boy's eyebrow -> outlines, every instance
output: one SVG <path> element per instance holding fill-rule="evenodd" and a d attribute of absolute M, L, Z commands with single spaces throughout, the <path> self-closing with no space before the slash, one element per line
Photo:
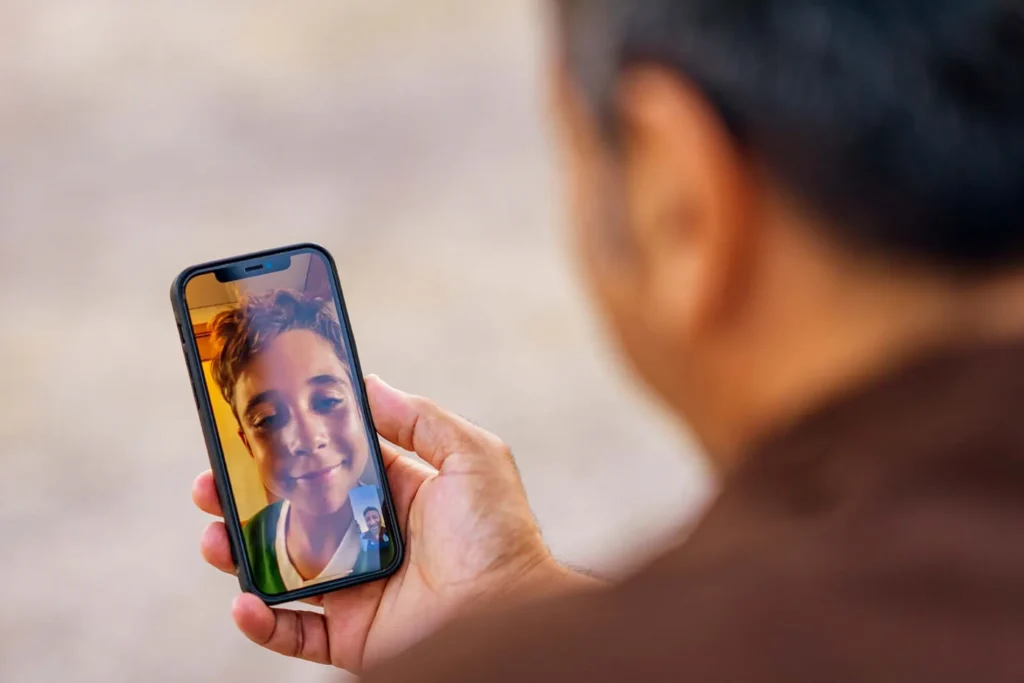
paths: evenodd
<path fill-rule="evenodd" d="M 251 398 L 247 403 L 243 414 L 248 415 L 258 404 L 270 401 L 278 393 L 274 390 L 267 390 Z"/>
<path fill-rule="evenodd" d="M 308 379 L 307 384 L 314 386 L 331 386 L 340 385 L 347 386 L 348 384 L 347 379 L 331 374 L 322 374 Z"/>

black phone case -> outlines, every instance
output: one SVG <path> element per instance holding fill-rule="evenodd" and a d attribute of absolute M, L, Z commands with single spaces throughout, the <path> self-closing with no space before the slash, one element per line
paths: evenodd
<path fill-rule="evenodd" d="M 337 298 L 341 321 L 351 353 L 359 398 L 369 429 L 375 431 L 355 342 L 334 259 L 326 249 L 314 243 L 304 243 L 200 264 L 187 268 L 176 277 L 171 288 L 171 301 L 191 384 L 230 541 L 232 557 L 238 570 L 238 577 L 242 591 L 252 593 L 271 606 L 301 600 L 389 577 L 399 570 L 404 561 L 404 541 L 397 519 L 379 443 L 375 437 L 370 439 L 370 454 L 381 473 L 381 487 L 387 523 L 391 529 L 396 548 L 395 560 L 391 566 L 376 573 L 344 578 L 276 595 L 265 594 L 254 585 L 232 490 L 229 484 L 225 457 L 220 442 L 207 386 L 203 378 L 202 364 L 185 297 L 185 286 L 192 277 L 231 266 L 243 266 L 247 263 L 292 253 L 313 252 L 320 254 L 327 263 L 334 292 Z"/>

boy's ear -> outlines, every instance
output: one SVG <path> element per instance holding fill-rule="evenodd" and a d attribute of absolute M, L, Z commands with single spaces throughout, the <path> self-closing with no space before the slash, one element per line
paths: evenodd
<path fill-rule="evenodd" d="M 238 434 L 239 436 L 245 446 L 251 457 L 255 457 L 253 455 L 251 446 L 243 430 L 239 427 Z"/>

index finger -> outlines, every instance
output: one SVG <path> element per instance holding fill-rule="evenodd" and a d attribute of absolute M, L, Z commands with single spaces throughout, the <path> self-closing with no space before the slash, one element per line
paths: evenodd
<path fill-rule="evenodd" d="M 192 488 L 192 495 L 193 501 L 198 508 L 204 512 L 219 517 L 223 517 L 223 513 L 217 492 L 212 471 L 208 470 L 200 474 L 195 481 Z"/>

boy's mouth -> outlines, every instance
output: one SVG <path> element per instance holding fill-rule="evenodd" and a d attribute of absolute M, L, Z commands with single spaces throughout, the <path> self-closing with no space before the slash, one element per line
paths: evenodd
<path fill-rule="evenodd" d="M 330 477 L 336 472 L 340 470 L 351 466 L 351 459 L 344 459 L 334 465 L 325 467 L 293 477 L 296 482 L 317 483 L 324 481 Z"/>

